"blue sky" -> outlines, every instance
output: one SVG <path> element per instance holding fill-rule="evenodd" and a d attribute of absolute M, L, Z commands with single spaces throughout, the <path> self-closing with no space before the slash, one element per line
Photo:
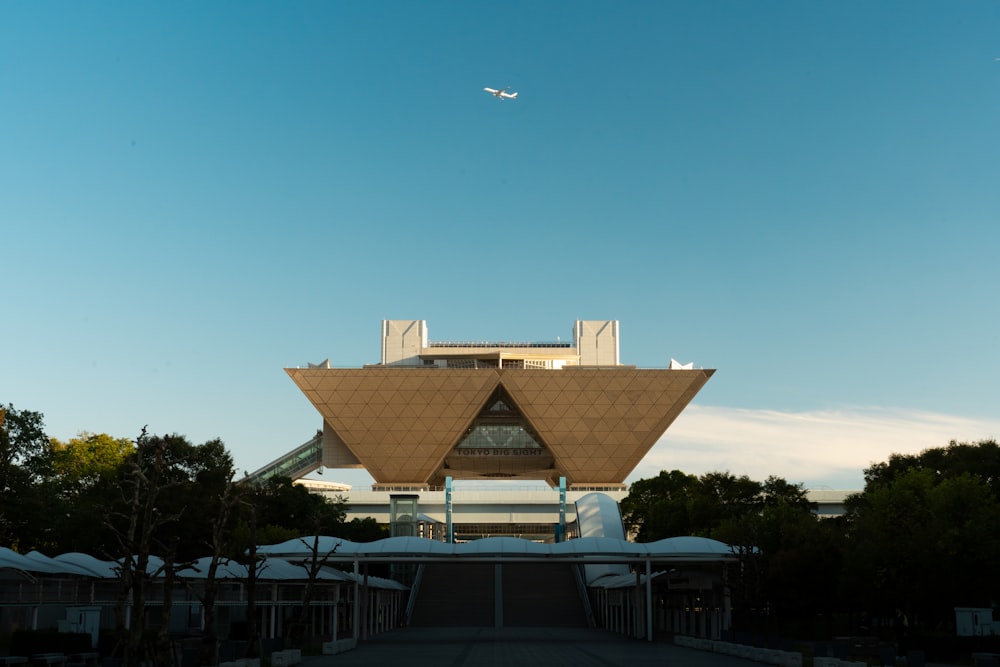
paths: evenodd
<path fill-rule="evenodd" d="M 197 443 L 221 436 L 242 469 L 254 469 L 310 437 L 322 420 L 281 369 L 326 359 L 343 368 L 378 362 L 381 319 L 427 319 L 431 339 L 567 340 L 575 319 L 618 319 L 623 362 L 662 368 L 672 357 L 719 371 L 632 477 L 667 468 L 783 476 L 811 487 L 859 488 L 863 467 L 890 454 L 1000 436 L 1000 272 L 1000 5 L 994 2 L 732 2 L 114 3 L 7 2 L 0 5 L 0 273 L 5 296 L 0 337 L 0 402 L 43 412 L 49 435 L 65 440 L 84 430 L 131 438 L 141 430 L 182 433 Z M 520 96 L 500 103 L 481 89 L 509 85 Z"/>

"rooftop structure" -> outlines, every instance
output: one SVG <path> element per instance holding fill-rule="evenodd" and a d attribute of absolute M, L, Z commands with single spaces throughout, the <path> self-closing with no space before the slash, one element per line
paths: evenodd
<path fill-rule="evenodd" d="M 570 489 L 624 489 L 623 482 L 715 371 L 686 366 L 644 370 L 620 363 L 618 321 L 576 321 L 571 342 L 431 342 L 424 320 L 387 320 L 382 323 L 381 362 L 358 369 L 336 369 L 327 364 L 285 370 L 323 417 L 321 465 L 331 468 L 364 467 L 375 478 L 375 489 L 423 489 L 443 486 L 446 479 L 541 479 L 555 487 L 564 476 Z"/>

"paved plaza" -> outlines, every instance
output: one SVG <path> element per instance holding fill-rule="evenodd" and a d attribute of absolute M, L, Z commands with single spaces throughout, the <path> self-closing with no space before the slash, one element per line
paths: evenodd
<path fill-rule="evenodd" d="M 601 630 L 573 628 L 414 628 L 410 627 L 382 634 L 373 639 L 360 643 L 357 649 L 336 655 L 324 656 L 303 656 L 302 667 L 478 667 L 694 667 L 747 667 L 762 664 L 750 660 L 677 646 L 669 642 L 651 642 L 629 639 Z M 943 664 L 926 662 L 923 667 L 953 667 Z"/>
<path fill-rule="evenodd" d="M 405 667 L 531 667 L 538 665 L 549 667 L 662 667 L 667 665 L 679 667 L 745 667 L 758 664 L 752 661 L 675 646 L 671 643 L 634 640 L 600 630 L 555 628 L 406 628 L 380 635 L 373 639 L 359 644 L 357 649 L 333 656 L 303 657 L 303 667 L 370 667 L 384 665 Z"/>

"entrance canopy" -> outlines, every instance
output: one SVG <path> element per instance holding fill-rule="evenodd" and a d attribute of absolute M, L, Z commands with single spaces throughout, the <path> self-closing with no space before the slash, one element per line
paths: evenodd
<path fill-rule="evenodd" d="M 511 537 L 492 537 L 463 543 L 453 544 L 417 537 L 393 537 L 367 543 L 356 543 L 338 538 L 321 536 L 316 547 L 317 555 L 329 562 L 358 562 L 450 561 L 458 559 L 479 562 L 523 562 L 527 560 L 596 562 L 601 563 L 626 563 L 639 561 L 728 562 L 737 560 L 729 545 L 712 539 L 690 536 L 669 538 L 649 543 L 635 543 L 609 537 L 586 537 L 558 543 L 538 543 Z M 297 538 L 277 545 L 258 547 L 257 554 L 288 559 L 308 558 L 313 555 L 314 538 Z"/>

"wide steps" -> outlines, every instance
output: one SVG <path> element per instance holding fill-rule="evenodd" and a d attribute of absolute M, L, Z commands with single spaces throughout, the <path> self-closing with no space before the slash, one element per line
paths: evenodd
<path fill-rule="evenodd" d="M 587 627 L 587 618 L 571 566 L 564 564 L 530 563 L 497 565 L 490 563 L 435 563 L 425 565 L 409 625 L 420 627 Z"/>
<path fill-rule="evenodd" d="M 426 564 L 409 624 L 418 627 L 494 627 L 494 565 L 479 563 L 435 563 Z"/>
<path fill-rule="evenodd" d="M 566 564 L 525 563 L 521 564 L 504 564 L 503 569 L 503 603 L 504 625 L 508 627 L 587 627 L 587 618 L 571 566 Z"/>

